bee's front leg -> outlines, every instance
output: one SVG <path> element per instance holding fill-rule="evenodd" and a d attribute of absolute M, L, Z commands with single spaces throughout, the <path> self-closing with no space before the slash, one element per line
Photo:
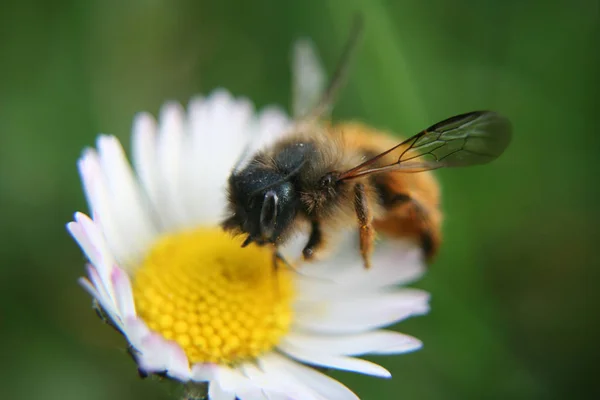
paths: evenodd
<path fill-rule="evenodd" d="M 372 224 L 373 219 L 365 191 L 365 186 L 361 183 L 357 183 L 354 188 L 355 194 L 354 205 L 359 224 L 359 229 L 360 249 L 365 268 L 370 268 L 370 256 L 373 250 L 373 245 L 375 237 L 375 232 Z"/>
<path fill-rule="evenodd" d="M 319 222 L 314 219 L 311 223 L 311 232 L 308 241 L 303 250 L 303 256 L 305 260 L 309 260 L 313 259 L 316 251 L 322 246 L 324 242 L 321 227 Z"/>

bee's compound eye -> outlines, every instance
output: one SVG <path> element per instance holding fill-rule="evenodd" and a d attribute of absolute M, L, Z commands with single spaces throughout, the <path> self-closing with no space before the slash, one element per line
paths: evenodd
<path fill-rule="evenodd" d="M 270 238 L 272 235 L 274 230 L 277 217 L 278 209 L 277 207 L 278 203 L 278 198 L 277 194 L 273 191 L 268 191 L 265 195 L 263 201 L 260 217 L 260 226 L 262 234 L 266 238 Z"/>

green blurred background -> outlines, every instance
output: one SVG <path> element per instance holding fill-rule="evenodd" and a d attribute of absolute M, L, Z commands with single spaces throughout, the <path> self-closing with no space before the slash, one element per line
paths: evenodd
<path fill-rule="evenodd" d="M 117 134 L 128 145 L 132 114 L 143 109 L 155 112 L 167 98 L 186 102 L 192 95 L 223 86 L 260 104 L 290 104 L 289 48 L 295 38 L 306 34 L 316 41 L 329 72 L 333 69 L 355 11 L 363 12 L 367 30 L 349 82 L 335 111 L 336 118 L 357 118 L 379 127 L 410 134 L 451 115 L 475 109 L 493 109 L 509 115 L 515 126 L 514 141 L 505 156 L 487 167 L 439 172 L 445 195 L 445 243 L 441 255 L 419 286 L 433 293 L 431 315 L 406 321 L 397 327 L 424 340 L 424 349 L 411 355 L 375 359 L 394 372 L 391 381 L 342 373 L 334 374 L 365 399 L 528 399 L 599 398 L 598 375 L 600 320 L 598 217 L 599 127 L 600 18 L 598 1 L 386 0 L 273 1 L 59 0 L 51 2 L 5 0 L 0 7 L 0 320 L 1 336 L 0 399 L 82 400 L 168 399 L 170 391 L 161 384 L 140 380 L 119 336 L 98 321 L 90 308 L 90 298 L 75 282 L 83 272 L 83 257 L 63 227 L 76 210 L 86 210 L 75 164 L 83 147 L 92 145 L 98 132 Z"/>

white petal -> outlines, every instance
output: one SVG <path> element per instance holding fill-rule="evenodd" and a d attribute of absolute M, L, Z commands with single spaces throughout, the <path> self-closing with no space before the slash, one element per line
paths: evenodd
<path fill-rule="evenodd" d="M 202 136 L 204 147 L 213 149 L 210 155 L 210 165 L 215 164 L 225 166 L 225 169 L 231 169 L 241 150 L 244 144 L 252 133 L 253 104 L 244 98 L 234 99 L 226 90 L 216 90 L 206 99 L 205 106 L 207 110 L 207 114 L 203 125 L 204 132 L 200 132 Z"/>
<path fill-rule="evenodd" d="M 157 148 L 157 129 L 155 120 L 149 113 L 140 113 L 134 118 L 132 137 L 132 142 L 133 164 L 142 187 L 153 208 L 154 212 L 153 216 L 158 219 L 158 223 L 163 227 L 166 223 L 166 216 L 160 212 L 163 205 L 161 202 L 161 184 L 158 161 Z"/>
<path fill-rule="evenodd" d="M 323 260 L 304 265 L 300 271 L 303 276 L 298 282 L 299 292 L 313 299 L 320 298 L 332 299 L 336 294 L 343 298 L 360 293 L 369 292 L 380 288 L 408 284 L 422 276 L 425 270 L 425 264 L 423 260 L 422 251 L 412 243 L 402 240 L 383 240 L 377 243 L 372 258 L 372 267 L 367 270 L 364 266 L 357 249 L 358 236 L 356 232 L 348 232 L 338 239 L 335 252 Z"/>
<path fill-rule="evenodd" d="M 235 400 L 235 393 L 225 391 L 220 385 L 218 381 L 211 381 L 209 385 L 209 400 Z"/>
<path fill-rule="evenodd" d="M 89 278 L 94 287 L 97 292 L 98 297 L 96 297 L 101 304 L 105 304 L 110 308 L 103 307 L 107 313 L 117 316 L 120 314 L 116 306 L 115 298 L 116 297 L 109 293 L 114 293 L 114 288 L 109 283 L 108 288 L 105 283 L 100 276 L 96 268 L 92 265 L 88 264 L 87 269 Z M 108 291 L 110 288 L 110 292 Z"/>
<path fill-rule="evenodd" d="M 421 347 L 421 342 L 413 337 L 396 332 L 380 330 L 351 335 L 335 335 L 329 336 L 315 335 L 304 333 L 291 332 L 282 340 L 282 344 L 294 346 L 296 348 L 313 352 L 335 355 L 347 355 L 354 356 L 372 353 L 381 354 L 390 354 L 401 353 L 415 350 Z"/>
<path fill-rule="evenodd" d="M 429 296 L 426 292 L 414 289 L 402 289 L 392 293 L 374 293 L 368 296 L 363 296 L 355 298 L 341 299 L 330 302 L 323 301 L 319 302 L 299 302 L 296 306 L 297 316 L 294 324 L 299 328 L 322 333 L 357 333 L 392 324 L 413 315 L 421 315 L 429 311 L 428 301 Z"/>
<path fill-rule="evenodd" d="M 255 390 L 238 393 L 237 394 L 237 398 L 240 400 L 269 400 L 269 397 L 261 390 L 257 388 L 253 389 Z"/>
<path fill-rule="evenodd" d="M 111 252 L 102 229 L 92 219 L 86 215 L 78 212 L 79 213 L 75 213 L 75 220 L 82 228 L 84 234 L 97 251 L 99 253 L 101 262 L 100 261 L 98 264 L 94 263 L 97 269 L 103 266 L 107 266 L 111 267 L 115 262 L 115 258 Z M 103 273 L 99 274 L 103 276 Z"/>
<path fill-rule="evenodd" d="M 302 399 L 302 397 L 292 397 L 286 394 L 279 393 L 275 393 L 267 392 L 266 395 L 266 399 L 269 400 L 290 400 L 290 399 L 294 400 L 298 399 Z"/>
<path fill-rule="evenodd" d="M 94 298 L 97 300 L 100 305 L 109 315 L 111 319 L 119 329 L 122 329 L 122 322 L 120 319 L 118 312 L 113 305 L 100 295 L 95 287 L 88 280 L 84 278 L 80 278 L 78 281 L 83 288 Z"/>
<path fill-rule="evenodd" d="M 119 268 L 114 268 L 112 272 L 111 281 L 112 281 L 119 311 L 122 318 L 129 318 L 135 316 L 136 314 L 131 284 L 130 280 L 126 273 Z"/>
<path fill-rule="evenodd" d="M 336 278 L 340 275 L 348 272 L 353 273 L 364 268 L 357 245 L 358 241 L 358 234 L 356 230 L 349 230 L 339 233 L 332 232 L 330 240 L 334 243 L 330 246 L 331 252 L 325 257 L 319 258 L 311 263 L 307 263 L 301 267 L 306 276 L 316 277 L 323 281 L 336 282 Z M 376 242 L 375 249 L 376 254 L 379 247 Z M 306 242 L 295 245 L 303 247 Z M 302 235 L 296 239 L 302 240 Z M 344 281 L 339 279 L 343 285 Z"/>
<path fill-rule="evenodd" d="M 67 226 L 68 230 L 78 243 L 88 258 L 93 264 L 88 266 L 88 272 L 90 276 L 91 282 L 95 288 L 100 302 L 105 303 L 113 303 L 114 299 L 113 290 L 109 277 L 109 267 L 105 266 L 105 260 L 111 258 L 102 252 L 101 247 L 94 244 L 93 234 L 90 235 L 89 228 L 94 227 L 93 223 L 89 221 L 90 225 L 86 230 L 84 222 L 70 222 Z M 75 219 L 82 219 L 82 216 L 88 218 L 82 214 L 80 215 L 76 214 Z M 106 311 L 114 313 L 115 309 L 111 304 L 110 309 Z M 98 271 L 102 271 L 102 276 Z"/>
<path fill-rule="evenodd" d="M 292 66 L 293 92 L 292 107 L 294 117 L 299 118 L 305 116 L 308 112 L 312 111 L 319 101 L 324 91 L 326 82 L 326 75 L 314 44 L 310 39 L 300 39 L 294 44 Z"/>
<path fill-rule="evenodd" d="M 400 285 L 406 285 L 412 283 L 421 277 L 426 269 L 421 248 L 407 241 L 389 239 L 381 242 L 376 249 L 373 255 L 372 261 L 373 263 L 372 274 L 367 274 L 368 270 L 361 268 L 352 279 L 353 283 L 363 282 L 366 286 L 375 287 L 382 287 Z"/>
<path fill-rule="evenodd" d="M 135 254 L 135 259 L 139 258 L 147 246 L 153 239 L 156 233 L 151 223 L 146 201 L 143 197 L 140 189 L 120 143 L 114 136 L 103 136 L 98 137 L 97 145 L 101 167 L 111 194 L 113 207 L 117 220 L 118 226 L 131 247 L 130 251 Z"/>
<path fill-rule="evenodd" d="M 137 356 L 138 365 L 141 370 L 148 373 L 157 372 L 165 372 L 172 378 L 185 382 L 191 378 L 191 372 L 187 358 L 182 348 L 176 342 L 165 340 L 161 335 L 151 332 L 141 340 L 140 346 L 136 349 L 140 352 Z"/>
<path fill-rule="evenodd" d="M 206 99 L 196 99 L 189 105 L 189 117 L 191 145 L 187 148 L 186 186 L 188 193 L 187 201 L 192 215 L 193 222 L 197 224 L 217 224 L 223 216 L 225 201 L 225 188 L 228 177 L 243 148 L 253 133 L 253 106 L 247 99 L 234 99 L 227 91 L 218 90 Z"/>
<path fill-rule="evenodd" d="M 300 232 L 289 238 L 287 242 L 280 247 L 281 253 L 289 260 L 301 260 L 302 255 L 302 251 L 309 239 L 310 233 L 310 226 L 306 224 L 304 225 L 299 225 L 301 228 Z M 311 263 L 305 266 L 301 265 L 298 265 L 297 270 L 298 268 L 303 276 L 311 277 L 315 274 L 310 273 L 315 269 L 311 268 L 317 263 Z M 327 280 L 330 282 L 333 280 L 329 279 Z"/>
<path fill-rule="evenodd" d="M 89 206 L 92 211 L 94 218 L 94 222 L 100 226 L 113 255 L 120 261 L 126 263 L 130 254 L 128 244 L 128 240 L 120 230 L 116 214 L 114 211 L 112 202 L 117 200 L 111 197 L 105 178 L 102 173 L 98 156 L 95 151 L 88 149 L 84 153 L 78 164 Z"/>
<path fill-rule="evenodd" d="M 257 392 L 250 395 L 251 397 L 240 398 L 240 400 L 289 400 L 302 399 L 302 397 L 294 397 L 285 392 L 275 391 L 269 391 L 262 389 Z M 247 396 L 246 394 L 243 395 Z"/>
<path fill-rule="evenodd" d="M 286 394 L 283 398 L 287 400 L 291 399 L 306 400 L 328 400 L 315 391 L 309 386 L 300 381 L 293 375 L 284 370 L 271 361 L 267 357 L 258 361 L 266 376 L 282 388 L 281 393 L 279 390 L 266 392 L 270 399 L 280 399 L 282 394 Z"/>
<path fill-rule="evenodd" d="M 285 377 L 287 379 L 291 379 L 310 390 L 306 394 L 310 395 L 312 391 L 312 398 L 320 399 L 353 400 L 358 400 L 358 397 L 349 389 L 339 382 L 309 367 L 304 366 L 294 361 L 280 355 L 273 353 L 264 357 L 259 362 L 267 374 L 273 374 Z M 294 397 L 294 399 L 305 399 L 310 397 Z"/>
<path fill-rule="evenodd" d="M 138 350 L 142 348 L 143 342 L 146 337 L 151 334 L 151 331 L 141 319 L 136 317 L 130 317 L 125 320 L 124 327 L 124 331 L 128 341 L 134 349 Z"/>
<path fill-rule="evenodd" d="M 186 215 L 183 201 L 182 162 L 186 124 L 184 117 L 184 112 L 180 105 L 175 103 L 166 103 L 161 110 L 159 120 L 159 131 L 157 147 L 157 159 L 159 167 L 160 184 L 159 203 L 159 212 L 165 216 L 165 229 L 177 229 L 185 226 L 186 220 Z"/>
<path fill-rule="evenodd" d="M 152 332 L 143 338 L 137 349 L 139 352 L 137 359 L 138 365 L 141 370 L 147 373 L 159 372 L 163 372 L 167 370 L 168 360 L 169 356 L 165 348 L 165 340 L 161 335 Z"/>
<path fill-rule="evenodd" d="M 258 117 L 257 128 L 258 136 L 253 141 L 253 147 L 254 151 L 269 145 L 288 134 L 291 124 L 285 112 L 278 107 L 267 107 L 261 111 Z"/>
<path fill-rule="evenodd" d="M 105 238 L 97 224 L 86 215 L 81 213 L 76 213 L 75 216 L 76 223 L 81 227 L 81 232 L 93 247 L 95 254 L 93 259 L 88 256 L 94 265 L 108 290 L 109 294 L 114 295 L 110 282 L 110 278 L 115 260 L 105 239 Z"/>
<path fill-rule="evenodd" d="M 183 382 L 188 381 L 191 377 L 191 370 L 189 366 L 189 362 L 187 357 L 184 351 L 176 342 L 172 341 L 167 341 L 166 346 L 166 350 L 169 355 L 167 366 L 167 374 L 172 377 Z"/>
<path fill-rule="evenodd" d="M 278 348 L 297 360 L 310 364 L 343 370 L 361 373 L 381 377 L 388 378 L 392 376 L 386 369 L 378 365 L 368 361 L 360 359 L 344 356 L 339 356 L 327 354 L 320 352 L 303 349 L 287 343 L 279 343 Z"/>
<path fill-rule="evenodd" d="M 256 388 L 260 388 L 260 390 L 254 390 L 253 392 L 245 393 L 243 397 L 238 394 L 238 397 L 249 400 L 258 399 L 269 399 L 281 395 L 290 394 L 288 388 L 277 379 L 265 373 L 252 363 L 245 363 L 238 367 L 238 369 L 241 373 L 249 379 Z"/>
<path fill-rule="evenodd" d="M 373 267 L 368 270 L 364 268 L 361 261 L 356 261 L 352 264 L 346 264 L 346 268 L 338 268 L 337 272 L 330 269 L 321 269 L 321 265 L 312 265 L 302 268 L 302 273 L 309 275 L 298 280 L 297 284 L 302 297 L 308 297 L 314 300 L 319 299 L 329 299 L 344 298 L 374 291 L 387 287 L 408 283 L 421 276 L 425 270 L 420 248 L 410 248 L 403 252 L 389 251 L 390 244 L 386 243 L 381 250 L 377 249 L 372 259 Z M 335 257 L 326 261 L 330 263 L 340 262 Z"/>
<path fill-rule="evenodd" d="M 419 340 L 413 337 L 413 341 L 396 347 L 391 347 L 386 349 L 374 351 L 369 354 L 386 355 L 391 355 L 407 353 L 421 349 L 423 347 L 423 343 Z"/>
<path fill-rule="evenodd" d="M 215 364 L 194 364 L 191 369 L 192 379 L 197 382 L 206 382 L 214 379 L 218 369 L 218 366 Z"/>
<path fill-rule="evenodd" d="M 216 377 L 212 382 L 217 381 L 220 388 L 227 393 L 235 393 L 238 397 L 247 396 L 254 396 L 261 391 L 261 388 L 255 385 L 246 377 L 236 370 L 221 365 L 216 372 Z"/>
<path fill-rule="evenodd" d="M 92 264 L 99 264 L 101 259 L 100 251 L 96 248 L 90 239 L 85 233 L 84 229 L 79 223 L 72 221 L 67 224 L 67 228 L 70 233 L 71 234 Z"/>

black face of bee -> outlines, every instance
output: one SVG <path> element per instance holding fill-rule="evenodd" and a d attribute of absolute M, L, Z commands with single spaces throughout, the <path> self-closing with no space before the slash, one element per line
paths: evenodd
<path fill-rule="evenodd" d="M 230 209 L 233 213 L 222 225 L 225 230 L 239 231 L 249 234 L 245 244 L 253 241 L 259 244 L 272 243 L 277 243 L 282 235 L 295 219 L 298 208 L 298 198 L 292 182 L 285 175 L 261 166 L 250 166 L 229 178 L 229 193 Z"/>

